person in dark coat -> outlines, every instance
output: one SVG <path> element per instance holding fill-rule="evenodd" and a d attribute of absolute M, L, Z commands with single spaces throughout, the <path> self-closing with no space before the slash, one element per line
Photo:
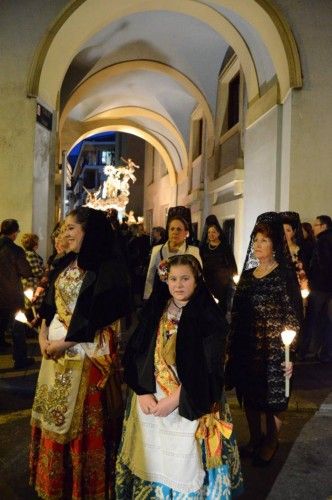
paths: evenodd
<path fill-rule="evenodd" d="M 135 225 L 131 225 L 130 228 L 133 235 L 128 244 L 128 253 L 129 267 L 131 274 L 132 288 L 136 305 L 140 305 L 142 301 L 146 276 L 149 262 L 150 252 L 150 237 L 145 232 L 143 224 L 139 224 Z"/>
<path fill-rule="evenodd" d="M 309 296 L 303 343 L 301 350 L 302 357 L 317 357 L 322 362 L 332 362 L 332 221 L 330 217 L 326 215 L 320 215 L 314 220 L 313 228 L 316 238 L 316 244 L 314 248 L 309 271 L 309 282 L 311 292 Z"/>
<path fill-rule="evenodd" d="M 311 260 L 313 252 L 315 245 L 315 238 L 312 226 L 309 222 L 304 222 L 300 225 L 302 225 L 303 241 L 303 256 L 305 267 L 309 273 Z"/>
<path fill-rule="evenodd" d="M 231 247 L 227 241 L 225 234 L 215 215 L 209 215 L 206 220 L 202 237 L 202 242 L 200 248 L 200 253 L 203 265 L 203 274 L 207 285 L 211 293 L 218 301 L 219 307 L 225 315 L 231 309 L 231 305 L 233 293 L 233 276 L 237 274 L 237 267 L 233 252 Z"/>
<path fill-rule="evenodd" d="M 1 223 L 0 248 L 0 351 L 6 349 L 5 332 L 11 329 L 13 342 L 13 349 L 14 367 L 17 369 L 22 369 L 27 367 L 34 363 L 34 358 L 27 358 L 27 351 L 24 325 L 14 321 L 15 314 L 21 309 L 24 309 L 24 301 L 23 288 L 21 278 L 29 278 L 32 274 L 31 268 L 26 258 L 24 250 L 14 243 L 19 233 L 19 223 L 14 219 L 6 219 Z"/>

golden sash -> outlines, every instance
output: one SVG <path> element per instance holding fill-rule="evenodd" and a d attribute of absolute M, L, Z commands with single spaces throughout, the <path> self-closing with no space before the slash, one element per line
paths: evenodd
<path fill-rule="evenodd" d="M 162 316 L 157 334 L 156 346 L 154 359 L 156 374 L 156 380 L 167 397 L 171 394 L 179 387 L 180 383 L 176 373 L 172 368 L 176 363 L 176 348 L 177 326 L 173 319 L 168 318 L 167 311 Z M 232 433 L 233 425 L 221 419 L 219 410 L 213 408 L 212 412 L 203 416 L 198 419 L 198 425 L 195 438 L 204 440 L 206 453 L 206 464 L 207 468 L 215 468 L 222 464 L 222 438 L 229 439 Z"/>

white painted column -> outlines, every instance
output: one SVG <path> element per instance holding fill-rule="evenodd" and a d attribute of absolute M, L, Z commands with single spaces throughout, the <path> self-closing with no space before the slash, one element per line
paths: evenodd
<path fill-rule="evenodd" d="M 55 168 L 53 132 L 36 122 L 35 137 L 34 164 L 33 179 L 33 199 L 32 222 L 32 231 L 38 235 L 40 240 L 38 253 L 45 259 L 48 255 L 50 246 L 50 235 L 52 230 L 54 219 L 54 186 L 55 182 L 54 175 Z"/>
<path fill-rule="evenodd" d="M 278 211 L 280 202 L 280 173 L 281 151 L 281 119 L 279 106 L 275 106 L 247 128 L 245 132 L 244 165 L 244 217 L 242 251 L 242 255 L 244 255 L 249 242 L 250 234 L 258 215 L 264 212 L 271 211 Z"/>

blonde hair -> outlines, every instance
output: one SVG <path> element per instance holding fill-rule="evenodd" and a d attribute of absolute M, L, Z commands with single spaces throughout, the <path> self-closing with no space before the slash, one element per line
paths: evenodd
<path fill-rule="evenodd" d="M 35 234 L 31 233 L 24 233 L 21 238 L 21 243 L 25 250 L 30 251 L 34 250 L 34 249 L 39 242 L 39 236 Z"/>

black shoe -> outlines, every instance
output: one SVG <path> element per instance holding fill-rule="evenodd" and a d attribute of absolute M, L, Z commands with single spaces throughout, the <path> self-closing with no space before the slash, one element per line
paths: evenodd
<path fill-rule="evenodd" d="M 32 357 L 28 357 L 22 362 L 15 362 L 14 365 L 14 369 L 17 370 L 21 370 L 26 369 L 31 366 L 35 364 L 35 359 Z"/>
<path fill-rule="evenodd" d="M 8 342 L 6 341 L 2 341 L 0 344 L 0 352 L 6 352 L 11 349 L 12 345 Z"/>
<path fill-rule="evenodd" d="M 245 445 L 239 447 L 239 454 L 241 458 L 250 458 L 255 457 L 257 453 L 265 438 L 265 437 L 264 433 L 260 438 L 258 442 L 255 444 L 249 443 Z"/>
<path fill-rule="evenodd" d="M 255 456 L 254 457 L 252 461 L 252 465 L 256 467 L 265 467 L 269 465 L 273 459 L 278 450 L 279 446 L 279 442 L 278 441 L 273 452 L 270 458 L 268 459 L 267 460 L 263 458 L 258 454 Z"/>

